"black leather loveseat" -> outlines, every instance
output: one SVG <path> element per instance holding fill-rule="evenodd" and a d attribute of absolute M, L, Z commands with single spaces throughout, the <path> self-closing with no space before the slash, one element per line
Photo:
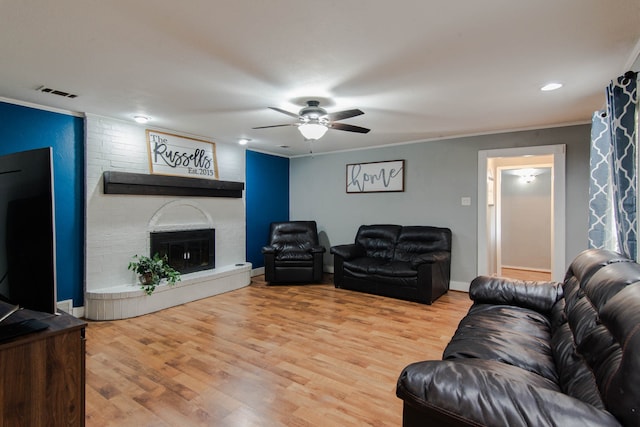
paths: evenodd
<path fill-rule="evenodd" d="M 336 287 L 424 303 L 430 304 L 449 289 L 451 257 L 451 230 L 446 228 L 423 226 L 377 225 L 361 225 L 358 231 L 353 244 L 334 246 L 329 250 L 334 256 L 334 282 Z"/>
<path fill-rule="evenodd" d="M 406 367 L 399 377 L 396 393 L 404 401 L 403 426 L 640 426 L 640 265 L 612 252 L 601 250 L 586 250 L 573 261 L 562 284 L 551 282 L 527 282 L 491 277 L 477 277 L 471 284 L 470 295 L 474 303 L 445 350 L 442 361 L 417 362 Z"/>

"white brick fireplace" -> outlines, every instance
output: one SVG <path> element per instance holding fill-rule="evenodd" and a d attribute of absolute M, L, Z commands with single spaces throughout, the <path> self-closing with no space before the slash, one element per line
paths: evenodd
<path fill-rule="evenodd" d="M 250 283 L 251 265 L 245 262 L 245 212 L 244 193 L 242 198 L 154 196 L 121 194 L 104 194 L 102 176 L 105 171 L 127 172 L 149 174 L 149 162 L 146 145 L 145 126 L 92 115 L 86 115 L 86 274 L 85 317 L 95 320 L 109 320 L 136 316 L 242 287 Z M 136 276 L 126 268 L 133 255 L 149 255 L 150 232 L 197 229 L 215 228 L 216 269 L 185 274 L 175 287 L 160 286 L 152 296 L 146 296 L 136 283 Z M 219 180 L 243 182 L 245 174 L 244 151 L 239 147 L 216 143 Z"/>

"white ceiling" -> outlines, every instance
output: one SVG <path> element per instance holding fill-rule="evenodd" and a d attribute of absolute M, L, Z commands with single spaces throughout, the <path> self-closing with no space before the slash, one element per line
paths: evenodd
<path fill-rule="evenodd" d="M 312 146 L 316 153 L 458 136 L 589 122 L 591 113 L 602 106 L 607 82 L 633 67 L 640 50 L 640 0 L 350 0 L 313 2 L 308 0 L 0 0 L 0 97 L 127 120 L 137 113 L 152 117 L 149 126 L 183 132 L 225 143 L 235 143 L 242 137 L 252 138 L 248 148 L 287 156 L 304 155 L 311 148 L 294 127 L 252 130 L 256 126 L 290 123 L 295 119 L 267 108 L 271 106 L 297 112 L 307 99 L 318 99 L 329 112 L 359 107 L 365 114 L 342 122 L 373 129 L 368 135 L 332 130 Z M 41 85 L 79 95 L 74 100 L 36 91 Z M 549 81 L 561 81 L 565 87 L 552 93 L 538 90 Z"/>

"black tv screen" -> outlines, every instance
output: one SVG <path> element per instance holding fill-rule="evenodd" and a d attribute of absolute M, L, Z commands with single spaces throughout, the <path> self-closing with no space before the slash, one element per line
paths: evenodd
<path fill-rule="evenodd" d="M 51 313 L 56 313 L 56 263 L 52 149 L 48 147 L 0 156 L 0 300 L 28 309 Z"/>

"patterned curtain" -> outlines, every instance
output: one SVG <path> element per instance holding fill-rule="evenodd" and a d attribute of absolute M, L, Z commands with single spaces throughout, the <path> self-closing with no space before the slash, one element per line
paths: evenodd
<path fill-rule="evenodd" d="M 637 73 L 628 73 L 611 83 L 607 89 L 607 109 L 594 113 L 592 120 L 590 168 L 590 216 L 589 247 L 611 249 L 622 253 L 635 260 L 637 256 L 637 217 L 636 213 L 637 195 L 637 160 L 636 156 L 637 142 Z"/>

